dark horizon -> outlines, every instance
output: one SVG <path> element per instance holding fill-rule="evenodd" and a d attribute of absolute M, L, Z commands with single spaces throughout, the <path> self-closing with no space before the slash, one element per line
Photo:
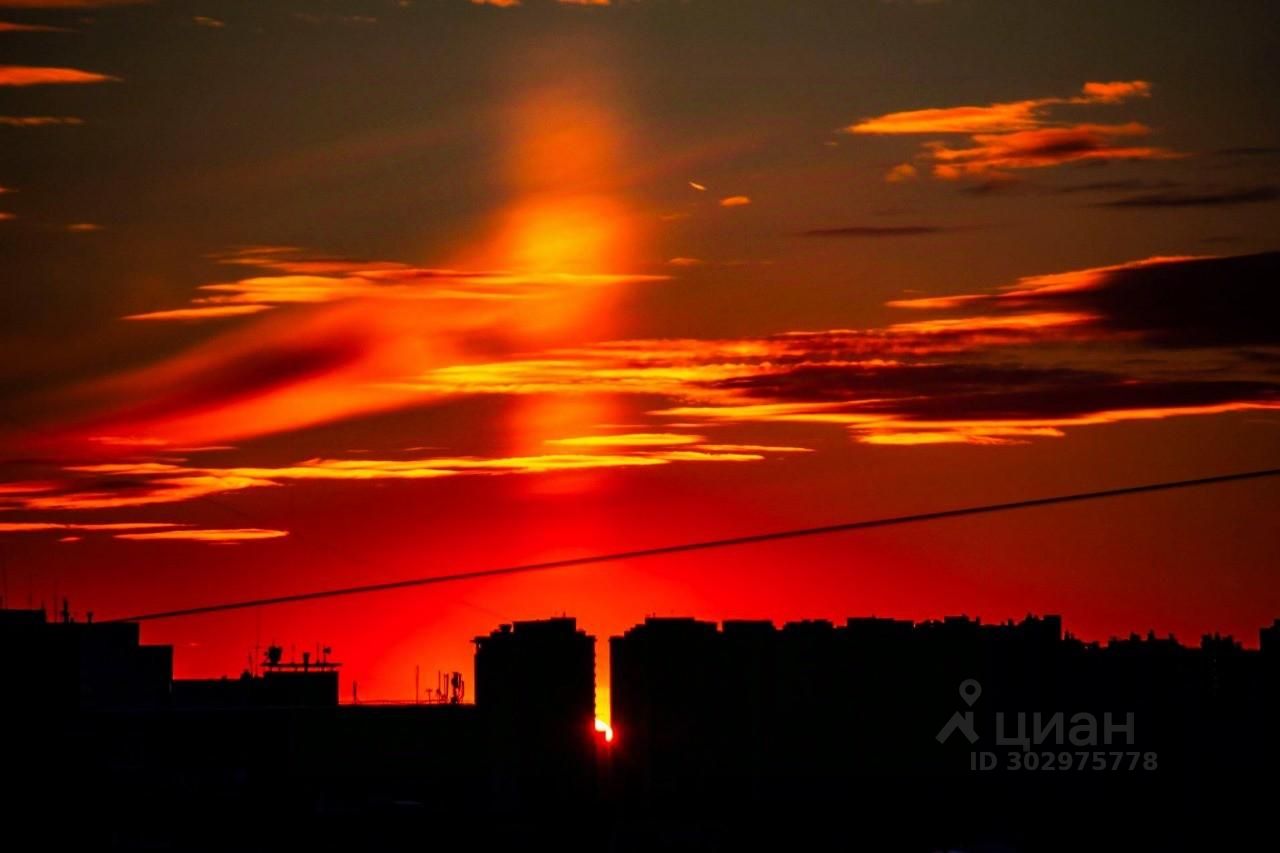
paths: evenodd
<path fill-rule="evenodd" d="M 844 624 L 652 617 L 610 639 L 612 723 L 596 720 L 597 641 L 568 616 L 506 623 L 475 639 L 475 701 L 467 704 L 460 672 L 442 679 L 425 702 L 341 704 L 338 667 L 327 647 L 287 660 L 280 645 L 267 647 L 260 669 L 221 679 L 174 679 L 171 647 L 140 645 L 137 623 L 45 622 L 43 611 L 0 610 L 0 662 L 11 690 L 0 706 L 9 729 L 26 735 L 8 748 L 10 778 L 25 781 L 18 798 L 28 814 L 48 815 L 67 796 L 95 817 L 63 831 L 82 844 L 118 849 L 271 849 L 292 842 L 318 843 L 334 830 L 371 850 L 402 849 L 431 826 L 450 839 L 505 843 L 532 829 L 561 849 L 651 849 L 654 832 L 692 848 L 742 844 L 751 834 L 784 832 L 796 817 L 812 843 L 861 840 L 880 849 L 945 849 L 1069 850 L 1081 840 L 1080 829 L 1047 828 L 1070 800 L 1106 817 L 1119 839 L 1159 839 L 1166 849 L 1226 836 L 1221 821 L 1204 815 L 1190 823 L 1149 824 L 1165 808 L 1201 808 L 1221 795 L 1220 778 L 1252 778 L 1272 767 L 1280 748 L 1272 723 L 1280 709 L 1280 618 L 1260 631 L 1257 651 L 1212 634 L 1194 648 L 1151 634 L 1090 645 L 1073 638 L 1054 614 L 992 625 L 956 616 L 922 622 L 851 616 Z M 238 817 L 266 809 L 307 817 L 247 837 Z M 1228 833 L 1261 819 L 1252 800 L 1244 797 Z M 894 816 L 929 809 L 938 819 L 905 826 Z M 847 815 L 839 805 L 854 797 L 876 810 Z M 752 820 L 740 812 L 744 806 L 765 811 Z"/>
<path fill-rule="evenodd" d="M 1266 642 L 1280 643 L 1280 615 L 1269 624 L 1260 625 L 1253 636 L 1240 637 L 1217 631 L 1205 633 L 1196 640 L 1179 639 L 1171 632 L 1159 636 L 1154 629 L 1137 629 L 1104 638 L 1083 638 L 1072 632 L 1060 613 L 1027 614 L 1022 618 L 991 622 L 963 613 L 945 615 L 919 620 L 904 619 L 870 613 L 840 621 L 818 618 L 783 620 L 732 618 L 710 620 L 691 615 L 650 615 L 621 633 L 598 641 L 603 647 L 649 625 L 694 626 L 720 634 L 730 627 L 748 626 L 767 629 L 770 634 L 784 634 L 788 629 L 849 630 L 859 626 L 879 624 L 921 631 L 960 626 L 975 630 L 1011 630 L 1031 624 L 1054 625 L 1054 634 L 1060 641 L 1094 652 L 1143 643 L 1171 646 L 1183 651 L 1203 650 L 1209 647 L 1234 647 L 1245 653 L 1258 653 Z M 312 649 L 273 640 L 267 645 L 252 649 L 261 658 L 250 657 L 251 665 L 237 673 L 225 673 L 212 679 L 185 679 L 195 681 L 224 680 L 257 674 L 264 665 L 280 670 L 338 671 L 343 664 L 330 658 L 336 650 L 317 641 Z M 91 611 L 86 611 L 88 618 L 78 617 L 65 600 L 60 610 L 6 607 L 0 599 L 0 625 L 79 626 L 90 629 L 105 626 L 127 626 L 136 633 L 141 643 L 140 624 L 129 620 L 94 621 Z M 577 625 L 576 618 L 565 614 L 502 623 L 489 634 L 474 637 L 473 644 L 517 630 L 562 622 Z M 414 699 L 398 700 L 381 699 L 376 702 L 414 704 Z M 594 650 L 598 642 L 594 635 L 586 634 Z M 172 657 L 173 647 L 149 644 L 148 648 L 168 648 Z M 339 691 L 337 701 L 349 694 Z"/>
<path fill-rule="evenodd" d="M 101 618 L 398 581 L 448 570 L 535 564 L 613 552 L 1275 467 L 1279 391 L 1276 292 L 1280 12 L 1271 0 L 1242 0 L 1226 11 L 1194 0 L 1028 4 L 1019 0 L 288 0 L 0 0 L 0 262 L 8 273 L 0 304 L 0 563 L 9 600 L 92 601 Z M 374 623 L 359 618 L 363 604 L 335 599 L 270 615 L 268 633 L 328 641 L 369 696 L 404 695 L 421 657 L 450 672 L 469 667 L 458 636 L 565 607 L 603 637 L 653 612 L 794 619 L 873 611 L 910 619 L 962 611 L 997 620 L 1032 612 L 1067 612 L 1081 635 L 1101 638 L 1142 624 L 1186 637 L 1217 630 L 1245 636 L 1280 610 L 1280 541 L 1271 533 L 1280 480 L 937 523 L 925 536 L 908 529 L 620 564 L 609 571 L 483 578 L 467 589 L 401 588 Z M 237 666 L 260 633 L 257 613 L 233 611 L 148 627 L 148 638 L 180 648 L 180 675 L 207 677 Z"/>

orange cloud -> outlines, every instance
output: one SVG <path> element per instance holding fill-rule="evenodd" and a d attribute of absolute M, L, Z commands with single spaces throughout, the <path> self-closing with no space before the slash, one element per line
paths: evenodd
<path fill-rule="evenodd" d="M 1149 97 L 1151 86 L 1145 81 L 1086 82 L 1077 96 L 1040 98 L 978 106 L 962 106 L 897 112 L 866 119 L 843 129 L 846 133 L 877 135 L 968 135 L 969 145 L 957 146 L 937 141 L 926 142 L 917 157 L 930 165 L 933 176 L 944 179 L 975 177 L 986 179 L 1007 177 L 1010 170 L 1050 167 L 1070 162 L 1172 158 L 1179 155 L 1164 149 L 1143 145 L 1121 144 L 1121 138 L 1148 136 L 1150 129 L 1140 123 L 1102 124 L 1057 121 L 1049 116 L 1053 108 L 1119 104 L 1134 98 Z M 890 182 L 906 180 L 918 174 L 915 166 L 907 162 L 894 167 L 885 177 Z"/>
<path fill-rule="evenodd" d="M 182 527 L 182 525 L 167 523 L 137 522 L 113 523 L 95 523 L 29 522 L 0 522 L 0 533 L 42 532 L 51 531 L 82 531 L 105 532 L 158 530 Z"/>
<path fill-rule="evenodd" d="M 36 85 L 63 84 L 85 84 L 118 81 L 117 77 L 69 68 L 4 65 L 0 65 L 0 86 L 21 87 Z"/>
<path fill-rule="evenodd" d="M 1032 438 L 1062 438 L 1067 428 L 1115 424 L 1130 421 L 1165 419 L 1175 417 L 1215 415 L 1247 411 L 1280 410 L 1280 402 L 1257 400 L 1202 406 L 1189 405 L 1146 408 L 1103 409 L 1069 417 L 1044 417 L 1017 419 L 972 419 L 954 420 L 893 416 L 841 411 L 838 405 L 796 404 L 778 404 L 749 406 L 679 407 L 660 410 L 653 413 L 736 423 L 765 422 L 826 424 L 846 427 L 857 442 L 865 444 L 907 446 L 930 444 L 1008 445 L 1025 443 Z"/>
<path fill-rule="evenodd" d="M 934 134 L 1002 132 L 1032 128 L 1040 125 L 1040 115 L 1046 106 L 1061 102 L 1057 99 L 1039 99 L 1015 102 L 991 104 L 986 106 L 969 106 L 924 109 L 892 113 L 863 120 L 844 129 L 847 133 L 880 135 L 893 134 Z"/>
<path fill-rule="evenodd" d="M 703 436 L 669 433 L 635 433 L 627 434 L 588 436 L 546 440 L 548 444 L 571 447 L 655 447 L 699 444 L 705 440 Z"/>
<path fill-rule="evenodd" d="M 885 181 L 892 183 L 896 183 L 911 180 L 918 176 L 918 171 L 916 167 L 909 163 L 902 163 L 892 167 L 885 175 Z"/>
<path fill-rule="evenodd" d="M 1005 133 L 1047 126 L 1047 109 L 1060 105 L 1115 104 L 1134 97 L 1147 97 L 1150 93 L 1150 84 L 1144 81 L 1122 82 L 1086 82 L 1079 97 L 1052 97 L 991 104 L 983 106 L 965 106 L 925 109 L 891 113 L 864 120 L 844 128 L 845 132 L 855 134 L 956 134 Z"/>
<path fill-rule="evenodd" d="M 181 321 L 200 320 L 250 315 L 269 310 L 273 306 L 260 304 L 244 304 L 242 305 L 217 305 L 191 308 L 175 309 L 127 315 L 122 319 L 140 321 Z"/>
<path fill-rule="evenodd" d="M 1084 85 L 1083 90 L 1086 102 L 1109 103 L 1115 103 L 1135 97 L 1149 97 L 1151 88 L 1148 82 L 1139 80 L 1123 82 L 1089 82 Z"/>
<path fill-rule="evenodd" d="M 751 205 L 752 201 L 750 197 L 743 195 L 735 195 L 722 198 L 719 202 L 720 206 L 725 207 L 737 207 Z"/>
<path fill-rule="evenodd" d="M 71 466 L 64 470 L 75 477 L 54 493 L 19 497 L 0 501 L 0 507 L 38 511 L 84 510 L 116 509 L 183 502 L 250 488 L 272 487 L 279 484 L 265 479 L 244 477 L 222 472 L 211 474 L 176 466 L 155 463 L 143 465 L 112 468 L 103 465 Z M 109 477 L 133 478 L 126 483 Z"/>
<path fill-rule="evenodd" d="M 431 457 L 399 460 L 379 459 L 313 459 L 285 466 L 194 467 L 166 462 L 130 462 L 72 465 L 62 468 L 65 479 L 50 490 L 39 492 L 13 492 L 0 498 L 0 509 L 42 511 L 99 510 L 179 503 L 246 489 L 277 487 L 290 482 L 326 481 L 426 480 L 462 476 L 490 476 L 645 467 L 692 462 L 743 462 L 763 460 L 768 452 L 795 452 L 727 445 L 722 448 L 693 446 L 702 438 L 685 436 L 626 440 L 615 442 L 567 441 L 568 446 L 585 448 L 614 447 L 615 453 L 563 452 L 523 456 L 465 457 Z M 37 526 L 12 527 L 9 531 L 65 529 L 90 530 L 114 528 L 78 525 L 58 526 L 38 522 Z"/>
<path fill-rule="evenodd" d="M 1043 333 L 1087 325 L 1096 320 L 1096 315 L 1084 313 L 1060 312 L 1043 312 L 1006 316 L 977 316 L 952 319 L 939 319 L 893 324 L 889 330 L 901 334 L 913 334 L 923 336 L 952 334 L 960 331 L 974 335 L 967 344 L 990 343 L 990 338 L 1005 331 Z"/>
<path fill-rule="evenodd" d="M 60 532 L 73 534 L 86 533 L 105 533 L 115 539 L 134 541 L 188 541 L 221 544 L 281 538 L 288 535 L 288 531 L 256 528 L 214 529 L 199 528 L 182 524 L 150 522 L 92 523 L 58 522 L 0 522 L 0 534 Z M 81 535 L 65 535 L 58 538 L 58 542 L 76 542 L 84 540 Z"/>
<path fill-rule="evenodd" d="M 924 444 L 954 443 L 978 445 L 1006 445 L 1026 443 L 1027 439 L 1047 437 L 1060 438 L 1064 436 L 1063 428 L 1117 424 L 1130 421 L 1155 420 L 1177 417 L 1213 415 L 1247 411 L 1280 409 L 1280 403 L 1258 401 L 1222 404 L 1207 406 L 1169 406 L 1165 407 L 1103 410 L 1068 418 L 1002 421 L 962 420 L 955 421 L 939 420 L 887 419 L 878 423 L 856 421 L 851 424 L 857 441 L 868 444 L 905 446 Z"/>
<path fill-rule="evenodd" d="M 697 449 L 702 451 L 740 453 L 765 453 L 769 454 L 808 453 L 813 452 L 812 448 L 793 446 L 763 445 L 751 444 L 698 444 Z"/>
<path fill-rule="evenodd" d="M 237 528 L 233 529 L 185 529 L 143 533 L 129 533 L 115 535 L 116 539 L 135 541 L 188 541 L 221 544 L 282 538 L 289 535 L 287 531 L 270 529 L 252 528 Z"/>
<path fill-rule="evenodd" d="M 281 305 L 326 303 L 359 300 L 454 301 L 525 301 L 561 297 L 578 288 L 604 288 L 618 285 L 662 281 L 669 277 L 661 275 L 546 271 L 473 271 L 411 267 L 402 263 L 307 257 L 288 247 L 268 247 L 271 251 L 244 250 L 218 259 L 223 264 L 259 267 L 281 273 L 202 285 L 196 289 L 209 295 L 193 298 L 192 307 L 127 315 L 124 320 L 193 320 L 254 314 Z"/>

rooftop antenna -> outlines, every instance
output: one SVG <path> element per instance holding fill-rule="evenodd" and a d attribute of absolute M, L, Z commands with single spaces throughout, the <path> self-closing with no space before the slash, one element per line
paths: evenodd
<path fill-rule="evenodd" d="M 465 694 L 465 682 L 461 673 L 455 671 L 450 674 L 449 681 L 450 691 L 449 704 L 461 704 Z"/>
<path fill-rule="evenodd" d="M 253 655 L 253 660 L 251 666 L 251 675 L 256 677 L 259 673 L 258 669 L 261 656 L 261 624 L 262 620 L 261 613 L 261 609 L 256 612 L 255 629 L 255 639 Z"/>

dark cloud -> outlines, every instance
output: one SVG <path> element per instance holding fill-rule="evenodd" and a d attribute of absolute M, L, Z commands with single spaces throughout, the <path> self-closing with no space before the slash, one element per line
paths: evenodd
<path fill-rule="evenodd" d="M 1221 191 L 1189 191 L 1183 192 L 1175 191 L 1157 192 L 1141 194 L 1110 201 L 1096 203 L 1091 206 L 1111 208 L 1160 208 L 1183 207 L 1212 207 L 1271 202 L 1280 199 L 1280 187 L 1268 185 Z"/>
<path fill-rule="evenodd" d="M 871 238 L 928 235 L 952 232 L 960 229 L 944 226 L 922 225 L 912 226 L 852 226 L 812 229 L 801 232 L 801 236 L 818 237 L 834 237 Z"/>
<path fill-rule="evenodd" d="M 922 309 L 990 309 L 1015 314 L 1065 312 L 1090 318 L 1083 330 L 1097 340 L 1120 338 L 1161 348 L 1240 347 L 1280 347 L 1280 325 L 1274 321 L 1280 306 L 1280 251 L 1257 254 L 1221 257 L 1155 258 L 1133 263 L 1024 279 L 1015 286 L 1000 292 L 897 301 L 895 306 Z"/>
<path fill-rule="evenodd" d="M 1254 146 L 1250 147 L 1240 147 L 1220 149 L 1212 153 L 1219 156 L 1234 157 L 1267 156 L 1271 156 L 1280 155 L 1280 146 Z"/>
<path fill-rule="evenodd" d="M 1185 185 L 1174 181 L 1154 181 L 1142 179 L 1119 179 L 1108 181 L 1101 181 L 1057 187 L 1053 191 L 1060 194 L 1099 192 L 1131 192 L 1165 190 L 1177 189 Z"/>
<path fill-rule="evenodd" d="M 1165 347 L 1221 347 L 1280 346 L 1280 325 L 1275 322 L 1280 305 L 1280 251 L 1252 255 L 1181 260 L 1118 268 L 1105 273 L 1095 286 L 1039 296 L 1065 308 L 1098 314 L 1097 324 L 1105 331 L 1135 334 L 1148 344 Z"/>
<path fill-rule="evenodd" d="M 795 421 L 808 419 L 846 426 L 857 441 L 872 444 L 907 445 L 950 443 L 1001 445 L 1064 435 L 1067 428 L 1128 421 L 1268 409 L 1280 406 L 1280 382 L 1240 379 L 1194 368 L 1186 376 L 1167 378 L 1137 375 L 1115 368 L 1102 369 L 1048 368 L 1016 363 L 994 364 L 951 362 L 886 362 L 882 363 L 802 364 L 705 383 L 710 394 L 726 394 L 733 403 L 723 416 L 734 419 Z M 715 409 L 674 409 L 682 415 L 716 417 Z"/>
<path fill-rule="evenodd" d="M 996 365 L 897 362 L 884 364 L 805 364 L 777 371 L 737 377 L 707 384 L 713 388 L 741 393 L 754 397 L 786 401 L 825 402 L 875 397 L 876 401 L 857 404 L 859 408 L 876 409 L 879 405 L 896 406 L 903 400 L 925 395 L 961 396 L 984 393 L 996 389 L 1042 387 L 1059 389 L 1095 385 L 1112 379 L 1109 374 L 1064 368 L 1038 368 L 1014 364 Z"/>
<path fill-rule="evenodd" d="M 960 191 L 964 194 L 979 197 L 1032 190 L 1036 187 L 1031 183 L 1009 175 L 999 174 L 991 177 L 969 183 L 962 187 Z"/>
<path fill-rule="evenodd" d="M 1273 383 L 1223 380 L 1140 381 L 1114 375 L 1099 375 L 1094 382 L 1041 383 L 1018 387 L 1007 382 L 964 393 L 954 389 L 944 393 L 892 401 L 875 401 L 859 406 L 863 411 L 882 411 L 915 420 L 969 420 L 1002 421 L 1075 419 L 1104 413 L 1182 411 L 1246 403 L 1273 403 L 1280 399 L 1280 385 Z"/>
<path fill-rule="evenodd" d="M 947 179 L 981 179 L 1009 176 L 1012 170 L 1040 168 L 1069 164 L 1083 165 L 1126 160 L 1148 160 L 1169 159 L 1180 156 L 1171 151 L 1139 143 L 1140 139 L 1150 133 L 1150 129 L 1138 122 L 1117 125 L 1084 124 L 1064 127 L 1044 127 L 1007 133 L 975 134 L 969 146 L 955 147 L 939 142 L 925 143 L 926 154 L 934 163 L 933 172 L 936 177 Z"/>
<path fill-rule="evenodd" d="M 1047 421 L 1079 418 L 1102 413 L 1188 409 L 1246 403 L 1266 403 L 1280 400 L 1280 385 L 1272 382 L 1217 379 L 1142 380 L 1111 371 L 1007 365 L 898 363 L 881 365 L 833 365 L 805 366 L 711 383 L 711 387 L 759 399 L 788 402 L 847 402 L 839 411 L 849 414 L 880 414 L 913 421 Z"/>

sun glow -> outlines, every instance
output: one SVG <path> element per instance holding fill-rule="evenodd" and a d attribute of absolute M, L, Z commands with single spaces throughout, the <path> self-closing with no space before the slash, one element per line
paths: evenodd
<path fill-rule="evenodd" d="M 533 82 L 519 90 L 502 116 L 501 134 L 505 142 L 504 179 L 509 195 L 506 204 L 495 214 L 491 233 L 459 260 L 468 268 L 509 270 L 523 276 L 613 276 L 634 272 L 641 240 L 640 228 L 626 198 L 625 175 L 628 164 L 620 101 L 610 81 L 589 68 L 559 69 L 551 85 Z M 553 297 L 526 304 L 500 332 L 511 347 L 523 350 L 586 344 L 615 337 L 621 332 L 619 307 L 629 288 L 625 280 L 603 286 L 567 284 Z M 511 400 L 507 426 L 507 451 L 519 455 L 545 452 L 547 442 L 594 434 L 600 425 L 617 422 L 623 416 L 618 398 L 606 390 L 585 394 L 551 390 Z M 538 492 L 577 492 L 599 487 L 602 471 L 560 476 L 522 486 Z M 587 454 L 608 453 L 607 448 L 587 446 L 577 449 Z"/>
<path fill-rule="evenodd" d="M 496 216 L 494 234 L 480 245 L 476 257 L 466 259 L 471 265 L 505 269 L 527 275 L 620 273 L 634 264 L 638 228 L 623 197 L 621 177 L 627 161 L 621 122 L 617 116 L 617 99 L 607 82 L 576 74 L 581 83 L 531 87 L 517 94 L 513 105 L 505 112 L 502 132 L 506 138 L 505 178 L 509 199 Z M 614 329 L 615 305 L 621 287 L 568 288 L 560 299 L 549 300 L 521 316 L 513 331 L 516 336 L 542 344 L 562 336 L 607 335 Z"/>

